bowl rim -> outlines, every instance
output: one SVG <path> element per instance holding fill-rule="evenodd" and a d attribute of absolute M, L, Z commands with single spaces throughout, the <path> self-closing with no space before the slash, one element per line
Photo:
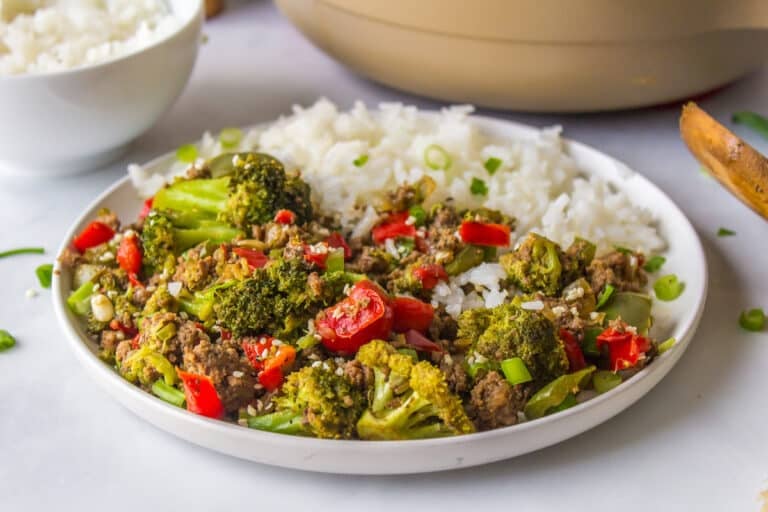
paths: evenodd
<path fill-rule="evenodd" d="M 152 43 L 103 61 L 78 66 L 73 68 L 51 71 L 15 74 L 11 75 L 0 74 L 0 85 L 28 80 L 51 78 L 61 78 L 84 72 L 97 71 L 112 65 L 116 65 L 122 62 L 133 58 L 146 52 L 163 45 L 172 40 L 204 18 L 204 0 L 193 0 L 197 4 L 175 29 Z M 177 0 L 165 0 L 164 3 L 172 7 Z"/>
<path fill-rule="evenodd" d="M 380 450 L 452 445 L 475 441 L 502 439 L 514 432 L 521 432 L 562 421 L 572 416 L 585 414 L 592 409 L 597 409 L 621 395 L 631 395 L 633 389 L 646 380 L 652 381 L 649 391 L 672 369 L 686 350 L 695 333 L 704 310 L 709 286 L 709 271 L 701 239 L 688 218 L 671 198 L 653 182 L 626 166 L 623 162 L 593 146 L 562 136 L 564 153 L 570 153 L 574 150 L 593 153 L 619 166 L 613 175 L 614 180 L 629 178 L 640 179 L 643 186 L 651 190 L 666 202 L 674 215 L 684 221 L 684 227 L 692 236 L 694 243 L 688 250 L 693 252 L 701 266 L 701 292 L 685 315 L 685 321 L 677 325 L 675 330 L 684 334 L 670 349 L 656 357 L 653 362 L 613 389 L 559 413 L 501 428 L 457 436 L 411 440 L 375 441 L 325 439 L 288 435 L 251 429 L 228 421 L 207 418 L 169 404 L 123 379 L 110 367 L 98 358 L 90 346 L 95 342 L 75 326 L 79 322 L 67 306 L 65 296 L 71 291 L 64 289 L 63 271 L 58 256 L 70 246 L 70 242 L 109 196 L 129 184 L 130 176 L 124 176 L 112 184 L 85 207 L 68 229 L 56 253 L 52 285 L 54 310 L 60 325 L 79 360 L 102 379 L 100 386 L 123 390 L 131 400 L 168 419 L 189 423 L 210 433 L 218 430 L 221 434 L 267 443 L 290 450 L 321 449 L 328 446 L 367 447 L 373 454 Z M 506 119 L 474 114 L 469 119 L 483 129 L 491 128 L 516 132 L 515 137 L 529 136 L 541 132 L 540 128 Z M 140 166 L 147 169 L 173 162 L 174 152 L 168 152 Z M 124 400 L 110 392 L 110 399 L 115 399 L 147 422 L 157 424 L 127 404 L 128 398 Z M 610 417 L 629 408 L 639 397 L 618 408 Z M 275 121 L 249 125 L 243 130 L 264 127 Z M 419 110 L 419 115 L 437 115 L 439 110 Z M 162 429 L 179 436 L 178 431 Z M 581 169 L 588 175 L 593 173 L 587 169 Z"/>

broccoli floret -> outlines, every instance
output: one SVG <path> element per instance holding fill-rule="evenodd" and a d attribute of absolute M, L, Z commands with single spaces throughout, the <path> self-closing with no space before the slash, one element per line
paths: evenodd
<path fill-rule="evenodd" d="M 279 209 L 289 209 L 295 213 L 299 224 L 308 223 L 313 214 L 310 198 L 310 188 L 299 176 L 287 174 L 282 163 L 270 155 L 259 153 L 239 153 L 231 155 L 230 166 L 222 170 L 229 175 L 229 193 L 225 209 L 221 212 L 220 217 L 234 225 L 246 229 L 255 224 L 263 224 L 272 220 Z"/>
<path fill-rule="evenodd" d="M 144 345 L 138 349 L 132 351 L 120 362 L 118 370 L 121 376 L 132 383 L 138 382 L 144 386 L 149 387 L 161 376 L 168 385 L 176 384 L 177 376 L 174 366 L 161 354 L 153 350 L 148 346 Z"/>
<path fill-rule="evenodd" d="M 522 301 L 518 298 L 513 302 L 500 305 L 488 311 L 489 316 L 483 319 L 488 324 L 476 338 L 473 347 L 473 351 L 497 363 L 516 356 L 523 360 L 535 381 L 543 384 L 567 372 L 569 368 L 568 360 L 561 341 L 557 335 L 555 325 L 542 312 L 523 309 L 520 305 Z M 458 319 L 460 332 L 467 332 L 473 329 L 478 332 L 482 326 L 471 310 L 463 313 Z"/>
<path fill-rule="evenodd" d="M 178 305 L 175 298 L 169 293 L 166 285 L 160 283 L 145 304 L 142 313 L 144 316 L 148 316 L 158 312 L 176 312 L 178 308 Z"/>
<path fill-rule="evenodd" d="M 176 336 L 178 331 L 179 323 L 179 319 L 174 313 L 164 312 L 159 312 L 147 317 L 143 318 L 140 324 L 141 340 L 142 346 L 146 346 L 153 351 L 171 359 L 175 361 L 180 354 L 180 342 Z"/>
<path fill-rule="evenodd" d="M 331 439 L 349 439 L 354 437 L 356 423 L 365 405 L 363 393 L 349 382 L 343 375 L 337 375 L 335 366 L 326 362 L 324 366 L 304 367 L 288 376 L 279 397 L 275 399 L 277 406 L 276 412 L 266 415 L 247 418 L 248 426 L 256 429 L 288 434 L 312 436 Z"/>
<path fill-rule="evenodd" d="M 215 293 L 214 308 L 217 321 L 236 335 L 268 333 L 274 336 L 290 340 L 296 338 L 299 332 L 320 310 L 333 304 L 341 298 L 345 281 L 342 276 L 338 277 L 332 275 L 318 276 L 312 287 L 309 283 L 310 269 L 302 258 L 273 260 L 264 268 L 256 269 L 248 279 L 236 282 L 230 286 L 219 290 Z"/>
<path fill-rule="evenodd" d="M 474 426 L 465 413 L 459 397 L 450 392 L 442 371 L 426 361 L 416 363 L 410 356 L 398 353 L 390 344 L 380 340 L 375 340 L 360 348 L 356 357 L 363 364 L 373 369 L 374 381 L 368 407 L 356 425 L 359 438 L 370 440 L 394 440 L 417 439 L 457 435 L 474 432 Z"/>
<path fill-rule="evenodd" d="M 565 252 L 565 257 L 563 263 L 564 277 L 563 281 L 565 284 L 570 283 L 586 275 L 586 270 L 594 258 L 596 253 L 596 245 L 582 238 L 576 237 L 572 243 Z"/>
<path fill-rule="evenodd" d="M 541 292 L 548 296 L 557 296 L 562 287 L 563 267 L 563 252 L 557 244 L 546 238 L 535 233 L 530 233 L 523 243 L 513 252 L 502 255 L 498 260 L 513 283 L 525 292 Z"/>
<path fill-rule="evenodd" d="M 458 347 L 466 349 L 473 345 L 489 326 L 492 318 L 492 310 L 484 308 L 470 309 L 465 311 L 459 316 L 456 343 Z"/>

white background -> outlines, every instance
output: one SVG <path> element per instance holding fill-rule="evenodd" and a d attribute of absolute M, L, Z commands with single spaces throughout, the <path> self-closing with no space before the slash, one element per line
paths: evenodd
<path fill-rule="evenodd" d="M 152 130 L 139 139 L 125 159 L 96 174 L 57 180 L 0 178 L 0 249 L 29 245 L 45 245 L 49 256 L 0 260 L 0 325 L 18 338 L 18 346 L 0 355 L 0 511 L 67 510 L 281 510 L 387 511 L 484 509 L 532 511 L 546 510 L 635 511 L 646 510 L 759 511 L 758 493 L 768 485 L 768 334 L 742 333 L 736 322 L 741 309 L 768 305 L 768 225 L 699 171 L 677 135 L 678 105 L 611 114 L 550 116 L 492 112 L 483 113 L 539 126 L 563 124 L 567 136 L 592 145 L 622 160 L 660 186 L 688 215 L 704 242 L 711 278 L 707 307 L 698 333 L 677 367 L 649 394 L 624 413 L 586 434 L 533 454 L 487 466 L 438 474 L 395 477 L 357 477 L 311 474 L 256 465 L 196 447 L 152 427 L 119 406 L 82 372 L 56 325 L 48 292 L 27 300 L 24 291 L 36 285 L 33 269 L 52 257 L 62 235 L 81 209 L 108 185 L 123 175 L 127 162 L 144 161 L 199 137 L 202 131 L 271 120 L 297 103 L 308 104 L 323 95 L 347 108 L 356 98 L 371 102 L 400 100 L 432 109 L 440 104 L 386 89 L 354 76 L 312 47 L 266 2 L 230 2 L 230 9 L 205 27 L 209 36 L 191 82 L 180 101 Z M 722 121 L 736 110 L 754 110 L 768 115 L 768 68 L 698 101 Z M 768 143 L 738 127 L 736 131 L 767 153 Z M 739 232 L 736 237 L 718 238 L 715 234 L 720 225 Z"/>

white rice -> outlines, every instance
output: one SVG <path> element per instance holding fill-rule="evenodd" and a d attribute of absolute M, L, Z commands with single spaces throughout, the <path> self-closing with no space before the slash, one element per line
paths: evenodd
<path fill-rule="evenodd" d="M 180 22 L 171 12 L 164 0 L 0 0 L 0 75 L 11 75 L 59 71 L 102 62 L 139 50 L 175 31 Z"/>
<path fill-rule="evenodd" d="M 517 219 L 514 241 L 534 230 L 567 247 L 577 235 L 592 240 L 601 252 L 617 244 L 650 253 L 661 250 L 665 246 L 655 227 L 652 213 L 631 203 L 628 197 L 597 176 L 588 177 L 579 170 L 571 157 L 564 152 L 559 127 L 544 129 L 531 139 L 493 137 L 481 130 L 471 119 L 472 106 L 457 106 L 444 109 L 436 116 L 423 116 L 417 108 L 400 104 L 383 104 L 375 111 L 358 102 L 350 111 L 342 112 L 330 101 L 322 99 L 309 108 L 295 107 L 293 113 L 264 128 L 251 130 L 245 134 L 238 149 L 268 152 L 283 161 L 287 167 L 300 169 L 303 177 L 312 187 L 313 197 L 324 211 L 340 214 L 342 223 L 353 236 L 361 236 L 369 232 L 376 220 L 376 214 L 371 205 L 402 184 L 415 182 L 424 176 L 431 176 L 439 184 L 426 205 L 451 198 L 457 208 L 486 207 L 496 209 Z M 470 307 L 492 307 L 504 301 L 507 292 L 499 286 L 505 274 L 498 264 L 484 264 L 437 286 L 434 292 L 434 304 L 445 304 L 453 316 Z M 187 165 L 176 162 L 165 176 L 152 175 L 135 164 L 128 170 L 141 195 L 150 196 L 170 177 L 185 173 Z M 424 162 L 425 149 L 436 143 L 449 154 L 452 162 L 448 170 L 432 170 Z M 198 146 L 199 157 L 208 159 L 224 151 L 216 138 L 206 132 Z M 469 188 L 473 178 L 483 179 L 489 190 L 488 196 L 473 195 Z M 491 176 L 482 164 L 492 157 L 503 161 L 498 170 Z M 364 154 L 369 158 L 360 168 L 352 163 Z M 465 295 L 461 287 L 467 284 L 475 284 L 475 290 Z"/>

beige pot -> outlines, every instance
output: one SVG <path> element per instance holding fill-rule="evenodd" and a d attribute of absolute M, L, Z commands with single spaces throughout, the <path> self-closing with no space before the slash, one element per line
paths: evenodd
<path fill-rule="evenodd" d="M 283 13 L 317 46 L 358 72 L 375 80 L 411 92 L 454 102 L 469 102 L 485 106 L 528 111 L 596 111 L 645 106 L 677 100 L 714 89 L 750 72 L 768 60 L 768 0 L 379 0 L 276 0 Z"/>

